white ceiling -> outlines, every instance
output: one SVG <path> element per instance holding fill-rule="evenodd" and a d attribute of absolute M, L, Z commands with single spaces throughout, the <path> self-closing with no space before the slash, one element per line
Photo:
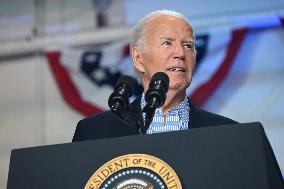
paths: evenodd
<path fill-rule="evenodd" d="M 100 43 L 119 38 L 129 35 L 131 27 L 149 12 L 159 9 L 166 9 L 175 10 L 188 16 L 191 23 L 194 28 L 196 33 L 206 32 L 215 28 L 220 28 L 244 25 L 270 25 L 277 24 L 279 15 L 284 17 L 284 0 L 233 0 L 174 0 L 113 0 L 114 4 L 119 5 L 117 9 L 112 9 L 109 11 L 110 15 L 110 19 L 115 19 L 120 16 L 124 17 L 125 26 L 119 27 L 122 29 L 112 27 L 101 30 L 96 30 L 95 7 L 91 0 L 13 0 L 0 0 L 0 55 L 5 54 L 14 53 L 27 50 L 33 51 L 54 42 L 57 44 L 67 43 L 68 45 L 76 43 L 81 44 L 87 41 L 90 43 Z M 35 35 L 35 28 L 37 28 L 41 35 Z M 77 36 L 72 35 L 75 31 Z M 69 35 L 62 38 L 60 36 Z M 118 12 L 121 7 L 122 11 Z"/>

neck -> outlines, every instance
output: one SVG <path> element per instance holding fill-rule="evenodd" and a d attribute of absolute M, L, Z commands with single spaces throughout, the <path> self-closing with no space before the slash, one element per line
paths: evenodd
<path fill-rule="evenodd" d="M 166 100 L 163 106 L 162 107 L 163 114 L 166 115 L 169 109 L 170 109 L 176 106 L 182 102 L 184 100 L 185 96 L 185 91 L 180 91 L 172 90 L 168 89 L 170 90 L 167 92 Z"/>

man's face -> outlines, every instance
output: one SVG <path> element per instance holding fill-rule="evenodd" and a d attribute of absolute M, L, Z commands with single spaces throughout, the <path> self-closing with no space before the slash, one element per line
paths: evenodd
<path fill-rule="evenodd" d="M 194 46 L 194 39 L 193 32 L 191 26 L 187 24 L 184 20 L 180 18 L 162 15 L 155 18 L 150 21 L 147 29 L 146 30 L 146 42 L 145 47 L 143 52 L 139 51 L 139 55 L 138 58 L 134 56 L 134 60 L 135 66 L 142 74 L 144 88 L 147 90 L 150 81 L 153 75 L 157 72 L 165 72 L 169 76 L 170 80 L 169 86 L 169 90 L 177 90 L 181 92 L 185 92 L 186 88 L 190 85 L 192 77 L 193 70 L 195 65 L 196 57 Z"/>

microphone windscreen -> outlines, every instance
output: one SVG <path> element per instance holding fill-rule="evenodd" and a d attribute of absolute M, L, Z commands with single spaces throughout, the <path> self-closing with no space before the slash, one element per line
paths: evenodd
<path fill-rule="evenodd" d="M 160 81 L 163 82 L 163 86 L 165 87 L 164 89 L 166 93 L 168 90 L 169 82 L 169 78 L 167 74 L 163 72 L 158 72 L 154 74 L 151 80 L 150 85 L 154 85 L 156 81 Z"/>
<path fill-rule="evenodd" d="M 127 75 L 123 75 L 125 76 L 120 77 L 116 83 L 115 86 L 115 88 L 120 86 L 122 84 L 126 84 L 129 89 L 129 92 L 132 93 L 132 92 L 137 84 L 137 80 Z M 129 94 L 131 95 L 133 94 Z"/>

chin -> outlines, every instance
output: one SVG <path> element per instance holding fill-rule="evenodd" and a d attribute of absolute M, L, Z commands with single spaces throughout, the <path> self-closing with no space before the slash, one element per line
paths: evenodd
<path fill-rule="evenodd" d="M 185 91 L 189 85 L 188 82 L 180 80 L 175 80 L 177 81 L 171 81 L 169 85 L 169 89 L 174 90 L 178 90 L 183 91 L 183 90 Z"/>

